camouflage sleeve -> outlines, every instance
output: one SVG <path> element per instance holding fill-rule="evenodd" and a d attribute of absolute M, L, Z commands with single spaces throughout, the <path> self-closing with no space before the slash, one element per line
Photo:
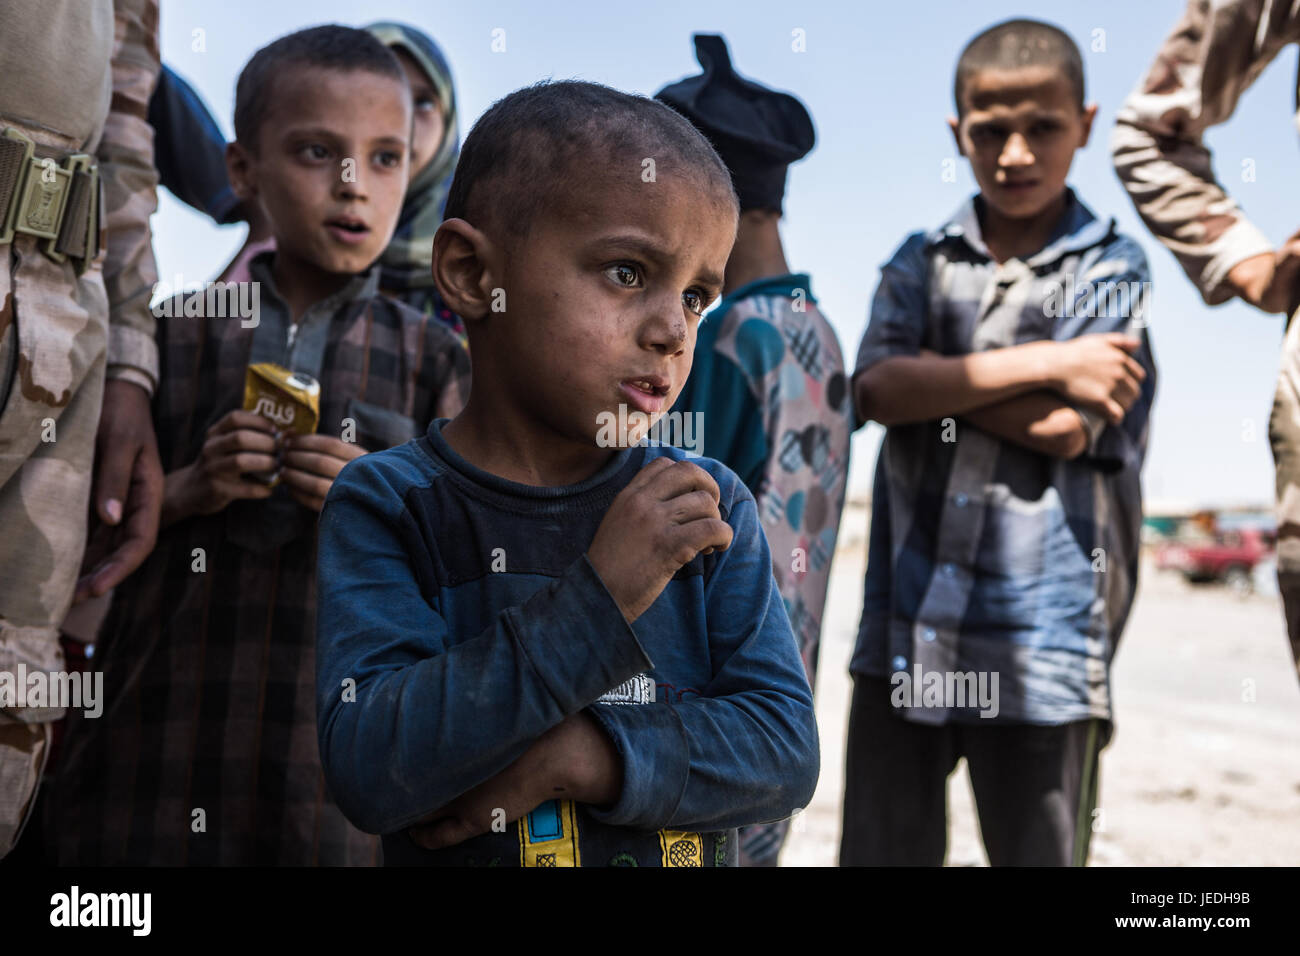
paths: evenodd
<path fill-rule="evenodd" d="M 1215 178 L 1211 156 L 1202 139 L 1205 130 L 1230 118 L 1239 98 L 1283 47 L 1300 39 L 1300 13 L 1290 0 L 1190 0 L 1184 15 L 1164 43 L 1148 73 L 1119 110 L 1111 144 L 1115 169 L 1144 221 L 1158 239 L 1173 252 L 1208 304 L 1219 304 L 1233 295 L 1224 280 L 1233 265 L 1275 247 L 1248 219 Z"/>
<path fill-rule="evenodd" d="M 153 132 L 147 121 L 147 106 L 160 69 L 158 38 L 158 0 L 115 0 L 115 38 L 112 62 L 112 102 L 97 152 L 106 214 L 106 250 L 102 271 L 110 308 L 110 324 L 107 377 L 134 381 L 152 394 L 158 376 L 158 354 L 155 339 L 155 320 L 148 306 L 157 275 L 148 220 L 156 208 L 157 175 L 153 159 Z"/>

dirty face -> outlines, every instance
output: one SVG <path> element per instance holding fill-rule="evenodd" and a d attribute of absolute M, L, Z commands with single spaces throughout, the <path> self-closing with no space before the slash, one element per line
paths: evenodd
<path fill-rule="evenodd" d="M 361 70 L 345 71 L 306 66 L 289 69 L 276 82 L 275 99 L 262 124 L 257 151 L 244 151 L 244 162 L 229 163 L 237 193 L 257 196 L 271 222 L 279 256 L 303 268 L 334 275 L 359 273 L 369 267 L 385 249 L 395 228 L 407 184 L 411 114 L 410 96 L 405 83 L 396 78 Z"/>
<path fill-rule="evenodd" d="M 974 74 L 963 88 L 962 118 L 949 120 L 959 150 L 967 159 L 986 202 L 999 214 L 1009 219 L 1028 219 L 1038 215 L 1061 200 L 1075 151 L 1087 144 L 1096 106 L 1080 109 L 1076 92 L 1061 71 L 1044 66 L 1005 70 L 982 70 Z"/>
<path fill-rule="evenodd" d="M 647 426 L 673 405 L 690 372 L 696 336 L 703 311 L 720 295 L 726 263 L 735 239 L 738 213 L 731 194 L 706 181 L 661 173 L 656 184 L 645 184 L 637 177 L 616 178 L 617 163 L 588 161 L 568 178 L 573 185 L 532 222 L 527 235 L 512 244 L 500 267 L 509 308 L 484 316 L 470 350 L 492 349 L 490 364 L 499 379 L 491 385 L 503 392 L 519 415 L 532 418 L 537 429 L 578 445 L 593 446 L 608 414 L 639 412 Z M 620 442 L 634 443 L 641 435 L 621 435 Z"/>

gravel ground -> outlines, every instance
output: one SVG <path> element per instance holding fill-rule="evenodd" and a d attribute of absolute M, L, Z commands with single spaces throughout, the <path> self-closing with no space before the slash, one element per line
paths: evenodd
<path fill-rule="evenodd" d="M 1218 587 L 1188 585 L 1177 575 L 1144 566 L 1134 609 L 1113 668 L 1117 734 L 1101 757 L 1099 813 L 1096 822 L 1089 865 L 1300 865 L 1300 687 L 1287 645 L 1280 602 L 1274 592 L 1239 598 Z M 822 771 L 814 801 L 794 822 L 781 865 L 835 866 L 838 848 L 844 746 L 851 684 L 846 670 L 858 623 L 865 556 L 866 513 L 860 505 L 849 504 L 831 582 L 818 677 L 817 705 L 822 747 Z M 949 866 L 986 865 L 964 762 L 949 780 Z"/>

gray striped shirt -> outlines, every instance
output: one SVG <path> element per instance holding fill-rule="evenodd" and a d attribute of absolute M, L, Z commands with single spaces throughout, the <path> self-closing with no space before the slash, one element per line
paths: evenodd
<path fill-rule="evenodd" d="M 1055 235 L 1036 255 L 996 264 L 982 241 L 974 199 L 968 202 L 938 231 L 910 235 L 884 267 L 854 375 L 891 356 L 916 354 L 923 348 L 950 355 L 1102 332 L 1126 331 L 1144 340 L 1137 357 L 1148 373 L 1139 399 L 1119 427 L 1081 408 L 1089 434 L 1089 449 L 1076 460 L 1058 459 L 1006 442 L 965 423 L 948 419 L 888 428 L 875 473 L 864 608 L 851 671 L 879 676 L 969 673 L 998 674 L 998 716 L 1006 720 L 1055 725 L 1091 717 L 1110 719 L 1109 665 L 1131 605 L 1136 583 L 1141 516 L 1140 479 L 1156 373 L 1145 329 L 1149 282 L 1142 248 L 1096 217 L 1072 193 Z M 976 717 L 977 707 L 945 705 L 909 706 L 904 716 L 928 724 Z"/>

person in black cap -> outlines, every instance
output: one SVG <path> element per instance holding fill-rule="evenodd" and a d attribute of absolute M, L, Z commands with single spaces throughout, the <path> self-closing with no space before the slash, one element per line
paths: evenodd
<path fill-rule="evenodd" d="M 702 425 L 689 431 L 700 442 L 694 451 L 722 461 L 738 473 L 756 498 L 773 559 L 774 573 L 800 649 L 809 683 L 814 682 L 821 621 L 845 488 L 852 417 L 843 360 L 835 334 L 817 306 L 806 274 L 790 272 L 779 231 L 788 166 L 811 151 L 816 137 L 809 113 L 798 99 L 743 78 L 734 71 L 722 36 L 695 34 L 695 50 L 704 72 L 663 88 L 655 96 L 687 118 L 710 141 L 727 166 L 742 208 L 738 235 L 725 270 L 723 300 L 699 330 L 690 377 L 673 409 Z M 742 829 L 741 864 L 774 866 L 789 827 L 789 820 Z"/>

